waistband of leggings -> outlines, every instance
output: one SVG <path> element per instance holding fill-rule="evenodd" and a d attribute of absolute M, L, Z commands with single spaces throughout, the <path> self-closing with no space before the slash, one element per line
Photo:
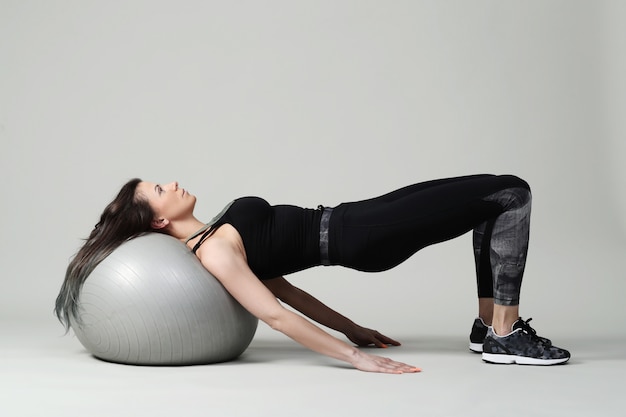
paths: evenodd
<path fill-rule="evenodd" d="M 328 207 L 318 206 L 318 209 L 322 210 L 321 220 L 320 221 L 319 240 L 320 260 L 321 264 L 326 266 L 330 265 L 329 250 L 329 229 L 330 219 L 334 208 Z"/>

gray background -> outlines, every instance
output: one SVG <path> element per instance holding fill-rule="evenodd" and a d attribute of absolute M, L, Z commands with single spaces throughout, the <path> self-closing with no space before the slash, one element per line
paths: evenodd
<path fill-rule="evenodd" d="M 622 259 L 626 245 L 625 92 L 625 9 L 623 1 L 285 1 L 173 2 L 141 0 L 126 2 L 0 0 L 0 175 L 2 179 L 0 323 L 28 339 L 37 328 L 53 339 L 63 334 L 51 311 L 68 262 L 122 184 L 134 176 L 161 183 L 175 180 L 198 196 L 197 215 L 208 221 L 228 200 L 243 195 L 260 195 L 272 202 L 314 207 L 374 196 L 404 185 L 433 178 L 485 172 L 517 174 L 530 182 L 534 195 L 533 228 L 521 310 L 548 337 L 626 336 Z M 357 321 L 395 337 L 429 335 L 466 335 L 476 311 L 475 289 L 470 235 L 425 250 L 396 269 L 375 276 L 337 268 L 316 268 L 293 276 L 293 282 Z M 260 325 L 258 338 L 282 338 Z"/>

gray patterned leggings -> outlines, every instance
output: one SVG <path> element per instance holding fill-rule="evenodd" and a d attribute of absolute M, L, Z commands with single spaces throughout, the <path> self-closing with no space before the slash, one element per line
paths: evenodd
<path fill-rule="evenodd" d="M 330 263 L 368 272 L 383 271 L 396 266 L 424 247 L 452 239 L 473 229 L 473 241 L 479 297 L 493 297 L 496 304 L 512 306 L 518 304 L 528 248 L 531 196 L 529 185 L 520 178 L 513 176 L 476 175 L 436 180 L 412 185 L 372 199 L 341 204 L 334 209 L 329 226 L 329 251 Z"/>

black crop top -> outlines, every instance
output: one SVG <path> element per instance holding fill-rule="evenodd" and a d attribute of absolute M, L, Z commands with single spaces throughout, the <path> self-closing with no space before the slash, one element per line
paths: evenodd
<path fill-rule="evenodd" d="M 315 266 L 320 265 L 319 236 L 319 229 L 322 210 L 308 209 L 290 205 L 279 205 L 271 206 L 264 199 L 256 197 L 246 197 L 235 200 L 232 204 L 210 229 L 215 230 L 224 224 L 229 224 L 235 228 L 242 238 L 247 258 L 248 265 L 258 278 L 262 280 L 274 278 Z"/>

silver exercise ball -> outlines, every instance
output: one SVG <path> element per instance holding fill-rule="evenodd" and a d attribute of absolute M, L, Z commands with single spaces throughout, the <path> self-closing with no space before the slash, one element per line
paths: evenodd
<path fill-rule="evenodd" d="M 202 265 L 196 257 L 183 243 L 167 235 L 152 233 L 125 242 L 96 267 L 86 280 L 79 295 L 79 317 L 71 322 L 75 334 L 84 347 L 96 357 L 111 362 L 140 365 L 185 365 L 215 363 L 234 359 L 241 355 L 249 345 L 257 328 L 258 320 L 240 305 Z"/>

